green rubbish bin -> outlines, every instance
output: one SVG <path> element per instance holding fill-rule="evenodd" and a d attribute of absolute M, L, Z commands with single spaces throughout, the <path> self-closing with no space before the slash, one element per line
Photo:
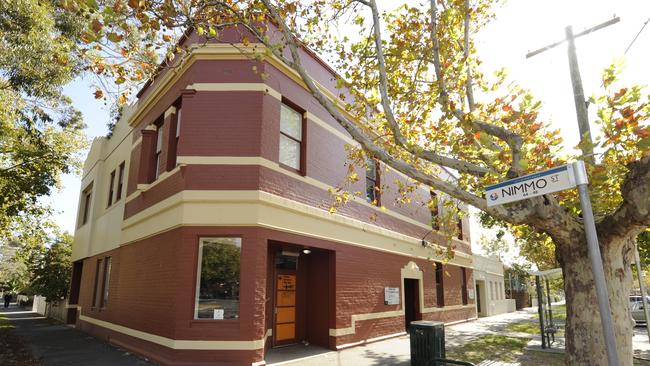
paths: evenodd
<path fill-rule="evenodd" d="M 444 322 L 428 321 L 412 321 L 410 324 L 410 340 L 411 366 L 431 366 L 435 363 L 431 362 L 435 358 L 445 358 L 445 347 L 444 326 Z"/>

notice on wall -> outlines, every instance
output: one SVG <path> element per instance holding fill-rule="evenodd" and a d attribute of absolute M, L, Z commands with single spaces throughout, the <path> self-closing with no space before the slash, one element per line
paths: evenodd
<path fill-rule="evenodd" d="M 278 275 L 277 278 L 277 289 L 280 290 L 291 291 L 295 291 L 296 289 L 296 276 L 294 275 Z"/>
<path fill-rule="evenodd" d="M 213 312 L 213 319 L 223 320 L 224 318 L 224 309 L 214 309 Z"/>
<path fill-rule="evenodd" d="M 468 288 L 467 291 L 468 291 L 468 295 L 469 299 L 474 299 L 474 293 L 475 295 L 474 289 L 470 288 Z"/>
<path fill-rule="evenodd" d="M 385 290 L 385 305 L 397 305 L 401 302 L 399 301 L 400 295 L 400 289 L 398 288 L 386 287 Z"/>

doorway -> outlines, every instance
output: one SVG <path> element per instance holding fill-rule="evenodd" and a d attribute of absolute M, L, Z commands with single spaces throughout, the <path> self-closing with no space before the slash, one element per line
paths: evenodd
<path fill-rule="evenodd" d="M 413 321 L 421 319 L 419 304 L 419 281 L 415 279 L 404 278 L 404 301 L 405 323 L 405 328 L 408 333 L 410 324 Z"/>
<path fill-rule="evenodd" d="M 289 252 L 277 255 L 275 262 L 275 286 L 274 327 L 273 332 L 276 346 L 288 345 L 297 343 L 296 331 L 297 309 L 297 293 L 298 273 L 297 269 L 298 261 L 298 255 Z"/>

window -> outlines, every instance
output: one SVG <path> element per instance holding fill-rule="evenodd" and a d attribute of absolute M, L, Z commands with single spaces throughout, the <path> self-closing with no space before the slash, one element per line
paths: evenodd
<path fill-rule="evenodd" d="M 181 115 L 182 109 L 178 109 L 176 127 L 176 132 L 175 134 L 177 144 L 180 136 L 181 120 Z"/>
<path fill-rule="evenodd" d="M 194 319 L 238 319 L 239 315 L 240 260 L 241 250 L 241 238 L 225 238 L 200 238 L 199 243 L 197 277 Z"/>
<path fill-rule="evenodd" d="M 96 269 L 94 287 L 93 294 L 92 307 L 97 307 L 98 305 L 98 289 L 100 282 L 100 276 L 103 262 L 102 259 L 98 259 L 96 263 Z"/>
<path fill-rule="evenodd" d="M 494 297 L 495 290 L 494 289 L 494 284 L 491 280 L 490 283 L 490 299 L 492 300 L 496 299 Z"/>
<path fill-rule="evenodd" d="M 374 158 L 369 158 L 366 162 L 366 197 L 368 201 L 376 205 L 380 205 L 379 176 L 379 172 L 377 168 L 377 162 Z"/>
<path fill-rule="evenodd" d="M 155 180 L 159 177 L 160 173 L 160 163 L 162 147 L 163 137 L 163 133 L 162 124 L 159 124 L 156 131 L 157 135 L 156 145 L 155 152 L 155 169 L 154 180 Z"/>
<path fill-rule="evenodd" d="M 102 308 L 107 306 L 108 302 L 110 277 L 112 261 L 111 257 L 105 257 L 104 262 L 102 288 L 102 296 L 100 305 Z"/>
<path fill-rule="evenodd" d="M 117 191 L 116 195 L 115 202 L 119 201 L 121 198 L 123 186 L 124 174 L 125 166 L 125 162 L 122 162 L 119 167 L 118 181 L 117 186 Z"/>
<path fill-rule="evenodd" d="M 459 240 L 463 240 L 464 239 L 463 232 L 463 227 L 462 218 L 458 218 L 457 221 L 457 237 Z"/>
<path fill-rule="evenodd" d="M 437 230 L 439 230 L 439 214 L 438 197 L 436 192 L 432 190 L 431 189 L 430 194 L 431 200 L 429 204 L 429 206 L 431 213 L 431 223 L 432 229 Z"/>
<path fill-rule="evenodd" d="M 461 268 L 461 284 L 462 288 L 461 289 L 462 302 L 463 306 L 468 304 L 467 283 L 466 272 L 466 268 L 462 267 Z"/>
<path fill-rule="evenodd" d="M 443 281 L 444 271 L 442 263 L 436 262 L 435 265 L 435 273 L 436 295 L 436 303 L 438 307 L 444 307 L 444 292 Z"/>
<path fill-rule="evenodd" d="M 301 113 L 283 103 L 281 104 L 280 123 L 279 162 L 286 166 L 302 172 L 302 165 L 303 121 L 303 117 Z"/>
<path fill-rule="evenodd" d="M 81 225 L 82 225 L 86 224 L 90 216 L 90 211 L 92 196 L 92 185 L 91 185 L 83 191 L 83 205 L 82 216 Z"/>
<path fill-rule="evenodd" d="M 109 191 L 108 198 L 108 202 L 107 207 L 109 207 L 112 205 L 113 201 L 113 195 L 114 191 L 113 186 L 114 188 L 115 175 L 116 171 L 114 170 L 113 170 L 110 175 Z"/>

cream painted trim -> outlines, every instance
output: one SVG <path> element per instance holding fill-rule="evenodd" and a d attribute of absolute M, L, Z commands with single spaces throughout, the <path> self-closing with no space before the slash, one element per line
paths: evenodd
<path fill-rule="evenodd" d="M 151 124 L 147 125 L 147 126 L 143 128 L 143 130 L 152 131 L 157 131 L 157 127 L 153 124 Z"/>
<path fill-rule="evenodd" d="M 333 215 L 324 210 L 261 191 L 187 191 L 180 192 L 165 199 L 123 221 L 120 244 L 124 245 L 181 226 L 256 226 L 331 241 L 427 260 L 431 254 L 429 249 L 422 248 L 419 238 L 410 237 L 378 226 L 340 215 Z M 472 269 L 472 255 L 459 252 L 449 263 Z"/>
<path fill-rule="evenodd" d="M 187 58 L 183 59 L 176 67 L 169 70 L 158 82 L 144 100 L 139 100 L 135 105 L 136 109 L 129 121 L 129 125 L 133 126 L 139 123 L 144 116 L 158 101 L 180 78 L 192 64 L 198 60 L 252 60 L 255 55 L 263 55 L 262 61 L 265 61 L 275 67 L 303 88 L 307 89 L 306 85 L 296 71 L 292 69 L 275 56 L 268 56 L 264 55 L 265 46 L 261 44 L 251 44 L 247 45 L 239 44 L 232 45 L 228 44 L 209 44 L 205 45 L 190 47 L 190 52 Z M 330 99 L 337 105 L 344 106 L 346 103 L 339 98 L 333 93 L 316 81 L 314 81 L 319 89 Z M 339 107 L 340 111 L 350 119 L 354 120 L 353 116 L 343 108 Z"/>
<path fill-rule="evenodd" d="M 418 279 L 418 289 L 419 309 L 422 309 L 421 313 L 424 313 L 426 309 L 424 305 L 424 301 L 423 272 L 413 261 L 409 261 L 400 271 L 401 277 L 400 288 L 401 286 L 401 302 L 402 312 L 404 311 L 405 297 L 405 292 L 403 287 L 404 279 Z"/>
<path fill-rule="evenodd" d="M 212 341 L 190 340 L 177 340 L 141 331 L 82 315 L 78 319 L 96 325 L 136 338 L 161 345 L 172 349 L 187 350 L 256 350 L 264 348 L 265 338 L 257 340 L 247 341 Z"/>
<path fill-rule="evenodd" d="M 170 171 L 166 171 L 160 174 L 157 179 L 153 182 L 148 184 L 139 184 L 137 185 L 137 189 L 143 192 L 145 192 L 150 189 L 161 183 L 161 182 L 165 180 L 176 173 L 181 170 L 181 168 L 186 165 L 184 164 L 178 164 L 175 168 Z M 127 197 L 127 201 L 128 199 L 130 197 Z M 136 193 L 132 194 L 133 195 Z"/>
<path fill-rule="evenodd" d="M 475 305 L 454 305 L 441 307 L 435 307 L 425 308 L 424 303 L 423 278 L 423 273 L 419 267 L 413 261 L 409 261 L 401 270 L 401 310 L 376 313 L 358 314 L 351 315 L 351 326 L 345 328 L 329 329 L 329 335 L 334 337 L 355 334 L 356 330 L 356 321 L 370 320 L 384 318 L 400 316 L 404 316 L 404 306 L 405 302 L 403 286 L 405 278 L 418 280 L 419 290 L 419 307 L 422 313 L 428 313 L 450 311 L 464 309 L 475 308 Z"/>
<path fill-rule="evenodd" d="M 312 121 L 321 127 L 337 137 L 341 139 L 345 142 L 353 146 L 360 146 L 360 144 L 348 135 L 338 130 L 315 115 L 310 112 L 306 112 L 306 118 Z"/>
<path fill-rule="evenodd" d="M 445 306 L 441 308 L 439 307 L 426 308 L 421 312 L 424 313 L 430 313 L 439 312 L 450 311 L 468 309 L 476 308 L 475 304 L 469 304 L 465 305 L 455 305 Z"/>
<path fill-rule="evenodd" d="M 282 98 L 281 93 L 272 88 L 268 85 L 263 83 L 196 83 L 187 85 L 187 89 L 192 89 L 198 91 L 250 91 L 263 92 L 279 100 Z"/>
<path fill-rule="evenodd" d="M 177 163 L 192 165 L 257 165 L 265 167 L 274 171 L 304 182 L 311 185 L 326 191 L 336 188 L 334 187 L 308 176 L 302 176 L 283 168 L 277 163 L 261 157 L 235 157 L 213 156 L 177 156 Z M 359 197 L 352 197 L 353 201 L 373 209 L 373 210 L 387 214 L 393 217 L 417 226 L 423 229 L 430 231 L 431 227 L 409 217 L 390 210 L 384 210 L 374 205 Z"/>
<path fill-rule="evenodd" d="M 171 115 L 174 114 L 176 114 L 177 111 L 175 107 L 174 106 L 170 106 L 164 113 L 164 119 L 165 119 Z"/>
<path fill-rule="evenodd" d="M 126 197 L 125 202 L 126 203 L 127 203 L 138 197 L 141 193 L 141 189 L 140 186 L 144 186 L 145 185 L 138 185 L 135 192 L 134 192 L 130 195 Z M 141 187 L 143 188 L 145 187 Z"/>
<path fill-rule="evenodd" d="M 136 140 L 131 146 L 131 150 L 134 150 L 139 145 L 142 143 L 142 136 L 139 136 Z M 133 131 L 132 131 L 128 134 L 130 135 Z"/>
<path fill-rule="evenodd" d="M 403 316 L 404 314 L 403 310 L 398 310 L 396 311 L 392 311 L 376 313 L 356 314 L 351 315 L 351 326 L 344 328 L 329 329 L 329 335 L 335 337 L 355 334 L 356 321 L 372 320 L 392 317 Z M 427 308 L 422 312 L 425 313 L 451 311 L 465 309 L 475 308 L 475 305 L 454 305 L 450 306 L 446 306 L 442 308 Z"/>
<path fill-rule="evenodd" d="M 353 314 L 351 317 L 351 326 L 344 328 L 329 329 L 329 335 L 335 337 L 343 336 L 346 335 L 355 334 L 356 321 L 361 321 L 379 319 L 392 317 L 403 316 L 404 314 L 403 310 L 397 310 L 395 311 L 390 311 L 377 313 L 357 314 Z"/>

